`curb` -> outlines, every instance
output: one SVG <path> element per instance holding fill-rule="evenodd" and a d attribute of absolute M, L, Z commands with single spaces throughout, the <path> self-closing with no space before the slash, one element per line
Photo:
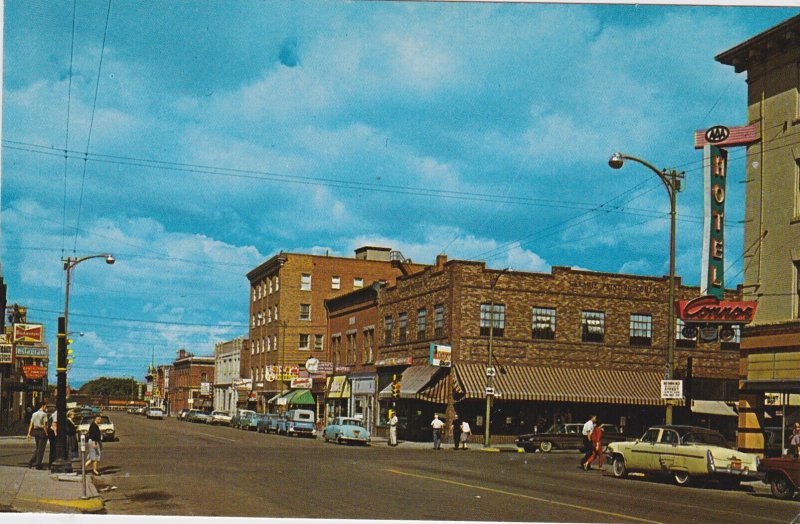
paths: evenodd
<path fill-rule="evenodd" d="M 25 498 L 20 497 L 15 500 L 37 504 L 44 504 L 61 507 L 62 508 L 71 508 L 86 513 L 96 513 L 101 511 L 105 508 L 103 502 L 98 498 L 94 498 L 73 500 L 51 499 Z"/>

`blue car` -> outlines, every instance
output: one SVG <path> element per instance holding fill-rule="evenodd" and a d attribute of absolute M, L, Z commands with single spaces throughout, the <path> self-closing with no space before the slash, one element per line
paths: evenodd
<path fill-rule="evenodd" d="M 284 414 L 277 422 L 277 433 L 290 436 L 303 436 L 315 438 L 315 416 L 314 411 L 302 409 L 291 409 Z"/>
<path fill-rule="evenodd" d="M 277 425 L 278 421 L 281 417 L 281 415 L 274 413 L 268 413 L 259 415 L 259 419 L 257 423 L 257 431 L 260 433 L 277 433 Z"/>
<path fill-rule="evenodd" d="M 323 433 L 323 438 L 325 442 L 334 441 L 338 444 L 347 443 L 356 443 L 368 445 L 370 441 L 370 433 L 366 428 L 362 419 L 346 417 L 336 417 L 332 423 L 324 428 Z"/>
<path fill-rule="evenodd" d="M 239 421 L 239 427 L 245 430 L 256 431 L 260 415 L 257 413 L 251 413 L 242 416 Z"/>

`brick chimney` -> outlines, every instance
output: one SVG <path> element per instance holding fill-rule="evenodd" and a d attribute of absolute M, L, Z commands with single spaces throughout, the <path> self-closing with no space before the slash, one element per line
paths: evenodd
<path fill-rule="evenodd" d="M 180 349 L 178 352 L 178 359 L 182 359 L 186 358 L 187 355 L 185 349 Z"/>
<path fill-rule="evenodd" d="M 435 269 L 438 271 L 442 271 L 444 268 L 444 266 L 447 261 L 447 255 L 445 254 L 440 254 L 436 256 Z"/>

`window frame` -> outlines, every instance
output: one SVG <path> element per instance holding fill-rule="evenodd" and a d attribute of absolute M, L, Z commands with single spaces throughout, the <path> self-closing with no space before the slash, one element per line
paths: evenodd
<path fill-rule="evenodd" d="M 312 275 L 307 273 L 301 273 L 300 278 L 300 291 L 312 291 Z"/>
<path fill-rule="evenodd" d="M 392 315 L 384 316 L 384 345 L 392 345 L 393 342 L 392 337 L 393 323 L 393 319 Z"/>
<path fill-rule="evenodd" d="M 417 310 L 417 340 L 424 340 L 426 332 L 427 324 L 427 308 L 422 307 Z"/>
<path fill-rule="evenodd" d="M 504 337 L 505 315 L 505 303 L 480 303 L 479 335 L 488 337 L 490 333 L 489 327 L 491 323 L 491 333 L 493 337 Z"/>
<path fill-rule="evenodd" d="M 299 320 L 302 321 L 311 321 L 311 304 L 301 303 L 300 305 Z"/>
<path fill-rule="evenodd" d="M 605 321 L 605 312 L 596 310 L 581 310 L 581 341 L 584 343 L 604 343 L 606 330 Z"/>
<path fill-rule="evenodd" d="M 555 336 L 557 321 L 557 309 L 548 307 L 536 306 L 531 307 L 531 338 L 537 340 L 553 340 Z M 546 322 L 547 326 L 543 326 Z"/>
<path fill-rule="evenodd" d="M 641 347 L 648 347 L 652 346 L 652 338 L 653 318 L 651 314 L 641 313 L 630 313 L 629 336 L 629 342 L 630 346 Z"/>

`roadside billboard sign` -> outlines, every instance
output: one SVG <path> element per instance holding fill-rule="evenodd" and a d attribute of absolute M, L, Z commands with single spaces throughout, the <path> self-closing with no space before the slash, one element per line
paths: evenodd
<path fill-rule="evenodd" d="M 41 324 L 14 324 L 13 329 L 13 341 L 19 343 L 19 342 L 30 343 L 42 343 L 44 339 L 44 326 Z"/>

